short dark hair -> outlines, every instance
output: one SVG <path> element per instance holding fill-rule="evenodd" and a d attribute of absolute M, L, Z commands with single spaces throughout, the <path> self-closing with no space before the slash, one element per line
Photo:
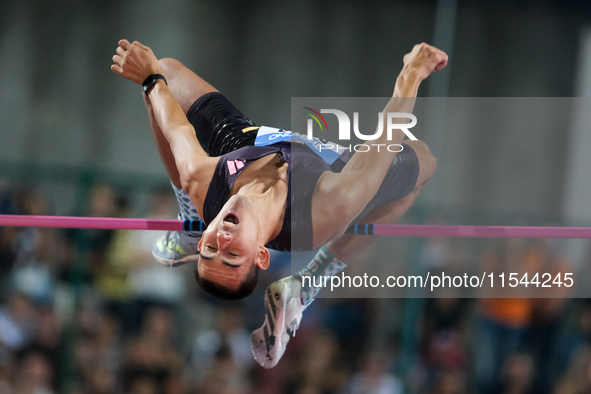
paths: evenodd
<path fill-rule="evenodd" d="M 207 279 L 200 277 L 198 270 L 198 264 L 195 270 L 195 277 L 197 282 L 204 291 L 209 294 L 220 300 L 238 300 L 247 297 L 253 292 L 257 285 L 260 269 L 254 262 L 240 285 L 237 289 L 232 289 Z"/>

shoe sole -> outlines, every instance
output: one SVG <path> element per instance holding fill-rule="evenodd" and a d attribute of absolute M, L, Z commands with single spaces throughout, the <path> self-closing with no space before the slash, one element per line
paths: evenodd
<path fill-rule="evenodd" d="M 166 267 L 171 267 L 173 268 L 178 267 L 185 264 L 197 261 L 199 258 L 199 254 L 189 255 L 184 257 L 180 259 L 174 260 L 164 259 L 156 254 L 153 250 L 152 253 L 155 259 L 162 265 Z"/>
<path fill-rule="evenodd" d="M 265 293 L 265 305 L 266 313 L 265 322 L 262 327 L 254 331 L 251 336 L 251 349 L 255 359 L 263 368 L 267 369 L 272 368 L 276 365 L 283 354 L 285 346 L 281 346 L 281 338 L 285 325 L 285 314 L 287 303 L 287 298 L 283 292 L 283 287 L 287 285 L 280 282 L 273 282 L 267 289 Z M 274 300 L 278 301 L 281 307 L 277 307 Z M 274 336 L 274 332 L 279 333 L 279 337 Z M 279 356 L 279 351 L 283 348 L 283 352 Z M 277 331 L 276 327 L 283 327 Z M 275 294 L 279 297 L 275 299 Z M 271 332 L 266 328 L 269 327 Z"/>

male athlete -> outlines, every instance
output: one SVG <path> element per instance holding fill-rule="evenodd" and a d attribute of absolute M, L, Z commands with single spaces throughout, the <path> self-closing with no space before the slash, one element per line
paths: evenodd
<path fill-rule="evenodd" d="M 208 226 L 203 233 L 172 233 L 154 246 L 153 253 L 161 263 L 172 266 L 197 260 L 196 278 L 204 290 L 221 299 L 235 299 L 249 295 L 256 285 L 259 270 L 269 267 L 268 247 L 279 250 L 312 250 L 320 248 L 315 260 L 315 273 L 305 268 L 298 275 L 336 274 L 346 266 L 340 261 L 349 261 L 370 243 L 372 239 L 342 235 L 351 223 L 394 223 L 412 204 L 434 172 L 435 160 L 422 141 L 403 141 L 405 136 L 401 130 L 394 130 L 391 141 L 384 132 L 373 144 L 403 144 L 402 152 L 357 153 L 340 169 L 332 168 L 305 144 L 285 142 L 255 147 L 258 127 L 235 108 L 221 93 L 176 60 L 156 58 L 151 49 L 137 42 L 120 40 L 111 70 L 143 87 L 154 138 L 179 202 L 182 219 L 203 219 Z M 282 355 L 291 333 L 299 324 L 302 313 L 319 289 L 300 288 L 301 298 L 290 298 L 292 286 L 301 288 L 301 281 L 288 276 L 268 287 L 266 301 L 268 313 L 264 325 L 252 335 L 253 352 L 258 362 L 266 368 L 274 366 Z M 418 44 L 404 58 L 404 66 L 396 82 L 393 97 L 382 112 L 411 112 L 420 83 L 433 72 L 445 67 L 447 60 L 445 53 L 426 44 Z"/>

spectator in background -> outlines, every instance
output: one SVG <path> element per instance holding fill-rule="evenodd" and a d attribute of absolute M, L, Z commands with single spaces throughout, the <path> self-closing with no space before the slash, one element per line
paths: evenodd
<path fill-rule="evenodd" d="M 224 305 L 220 310 L 215 328 L 199 333 L 196 339 L 195 346 L 193 350 L 192 359 L 193 368 L 197 373 L 200 378 L 211 379 L 211 372 L 216 368 L 215 365 L 220 364 L 226 365 L 231 363 L 234 367 L 234 372 L 238 375 L 243 375 L 242 379 L 246 379 L 246 373 L 252 367 L 254 362 L 250 345 L 250 333 L 245 327 L 241 307 L 234 305 Z"/>
<path fill-rule="evenodd" d="M 15 367 L 14 358 L 12 354 L 0 343 L 0 393 L 13 394 L 12 384 Z"/>
<path fill-rule="evenodd" d="M 132 295 L 131 288 L 128 279 L 133 250 L 130 244 L 131 231 L 127 230 L 113 230 L 104 251 L 101 264 L 95 268 L 95 287 L 99 290 L 108 310 L 112 313 L 118 315 L 127 328 L 126 322 Z M 115 206 L 112 212 L 113 216 L 118 217 L 130 217 L 130 210 L 129 203 L 126 198 L 119 196 L 114 199 Z"/>
<path fill-rule="evenodd" d="M 129 385 L 129 390 L 125 393 L 134 394 L 157 394 L 161 393 L 158 383 L 152 378 L 144 376 L 141 376 L 134 379 Z"/>
<path fill-rule="evenodd" d="M 436 379 L 433 388 L 428 392 L 431 394 L 465 394 L 469 393 L 467 381 L 465 373 L 461 371 L 457 370 L 441 370 Z"/>
<path fill-rule="evenodd" d="M 15 239 L 19 231 L 17 228 L 9 227 L 1 227 L 0 230 L 0 289 L 6 288 L 6 280 L 11 271 L 16 258 L 16 254 L 13 245 Z"/>
<path fill-rule="evenodd" d="M 38 314 L 37 325 L 35 335 L 31 342 L 21 353 L 35 353 L 43 356 L 49 363 L 55 377 L 60 376 L 60 363 L 63 357 L 62 350 L 63 346 L 62 335 L 62 324 L 52 307 L 45 306 L 39 309 Z M 58 382 L 56 378 L 52 379 L 53 384 L 52 388 L 58 392 Z"/>
<path fill-rule="evenodd" d="M 12 352 L 16 352 L 21 350 L 30 343 L 33 338 L 37 324 L 37 312 L 35 307 L 31 301 L 26 295 L 19 293 L 14 293 L 10 296 L 6 306 L 0 308 L 0 345 Z"/>
<path fill-rule="evenodd" d="M 531 299 L 523 298 L 490 298 L 481 300 L 479 312 L 480 318 L 475 340 L 474 353 L 476 381 L 479 389 L 483 394 L 490 393 L 495 382 L 500 376 L 501 365 L 508 356 L 514 353 L 524 344 L 525 334 L 531 322 L 533 310 L 533 303 Z M 517 273 L 520 279 L 529 267 L 525 267 L 525 240 L 515 238 L 505 238 L 497 243 L 495 247 L 484 251 L 481 257 L 480 266 L 483 272 L 488 272 L 496 274 L 509 272 Z M 499 293 L 494 295 L 501 297 L 509 297 L 513 295 L 520 297 L 519 290 L 512 292 L 510 288 L 503 288 L 497 287 Z"/>
<path fill-rule="evenodd" d="M 83 392 L 85 394 L 106 394 L 121 393 L 116 374 L 110 366 L 96 362 L 84 381 Z"/>
<path fill-rule="evenodd" d="M 555 355 L 556 361 L 556 365 L 566 368 L 569 362 L 575 358 L 581 351 L 591 346 L 591 299 L 580 299 L 575 318 L 575 327 L 567 327 L 564 331 Z M 560 374 L 565 371 L 560 370 Z"/>
<path fill-rule="evenodd" d="M 84 393 L 105 393 L 112 392 L 117 387 L 115 383 L 122 364 L 123 350 L 123 345 L 121 337 L 119 320 L 113 316 L 101 314 L 94 310 L 86 310 L 85 324 L 82 325 L 83 329 L 82 334 L 75 347 L 75 365 L 77 374 L 79 378 L 79 384 Z"/>
<path fill-rule="evenodd" d="M 389 371 L 391 364 L 386 355 L 377 353 L 372 353 L 365 356 L 361 370 L 353 375 L 346 394 L 402 394 L 404 391 L 402 382 Z"/>
<path fill-rule="evenodd" d="M 572 360 L 566 372 L 555 386 L 554 394 L 582 394 L 591 392 L 591 347 L 586 347 Z"/>
<path fill-rule="evenodd" d="M 17 207 L 18 213 L 24 215 L 48 215 L 47 203 L 41 191 L 36 189 L 26 188 L 18 189 L 17 198 L 18 203 Z M 49 231 L 51 230 L 30 227 L 21 229 L 18 237 L 15 241 L 15 247 L 17 251 L 17 260 L 30 260 L 37 251 L 40 240 L 39 241 L 41 230 Z"/>
<path fill-rule="evenodd" d="M 66 282 L 81 282 L 87 285 L 91 285 L 97 276 L 105 262 L 107 251 L 113 236 L 113 231 L 97 229 L 91 230 L 66 230 L 66 251 L 60 279 Z M 92 217 L 114 217 L 116 214 L 116 199 L 114 191 L 111 187 L 104 185 L 99 185 L 92 188 L 89 193 L 88 204 L 85 210 L 84 215 Z M 88 264 L 82 267 L 76 265 L 76 259 L 87 257 Z M 77 248 L 79 252 L 85 252 L 87 256 L 76 256 Z"/>
<path fill-rule="evenodd" d="M 541 288 L 539 296 L 545 297 L 533 299 L 533 306 L 532 323 L 527 336 L 527 344 L 536 365 L 536 375 L 534 381 L 533 390 L 538 394 L 551 393 L 551 382 L 556 380 L 563 370 L 564 366 L 557 363 L 560 351 L 559 349 L 563 323 L 568 311 L 567 305 L 570 289 L 564 286 L 559 287 L 555 285 L 548 288 Z M 559 239 L 537 239 L 531 240 L 524 257 L 525 263 L 533 272 L 548 273 L 553 280 L 559 275 L 563 278 L 563 274 L 567 272 L 573 272 L 573 268 L 569 260 L 561 253 Z"/>
<path fill-rule="evenodd" d="M 134 330 L 138 327 L 142 320 L 144 312 L 153 307 L 174 307 L 182 301 L 186 294 L 186 278 L 182 270 L 164 267 L 156 262 L 151 251 L 152 245 L 163 233 L 155 231 L 134 231 L 129 233 L 126 246 L 129 251 L 129 281 L 134 301 L 133 308 L 133 326 Z M 151 199 L 150 209 L 147 218 L 154 219 L 169 219 L 178 213 L 178 207 L 174 196 L 167 187 L 165 190 L 158 189 Z"/>
<path fill-rule="evenodd" d="M 17 256 L 13 271 L 10 276 L 10 283 L 13 289 L 28 294 L 38 305 L 49 305 L 53 302 L 54 288 L 57 276 L 57 270 L 63 249 L 63 245 L 55 229 L 47 228 L 22 228 L 13 243 Z M 19 198 L 20 213 L 27 215 L 49 215 L 46 199 L 39 190 L 31 189 L 22 189 Z"/>
<path fill-rule="evenodd" d="M 146 313 L 140 334 L 131 339 L 127 347 L 123 367 L 123 375 L 124 389 L 128 391 L 132 384 L 139 378 L 147 378 L 156 382 L 159 391 L 164 391 L 169 384 L 173 384 L 174 380 L 178 380 L 181 375 L 183 363 L 183 358 L 174 345 L 175 334 L 174 327 L 170 311 L 160 308 L 153 308 Z"/>
<path fill-rule="evenodd" d="M 450 239 L 446 237 L 426 237 L 423 241 L 421 249 L 419 253 L 419 261 L 421 266 L 425 271 L 436 270 L 440 271 L 446 268 L 449 264 L 452 253 L 452 248 Z M 447 223 L 443 216 L 439 214 L 435 214 L 425 223 L 431 225 L 445 225 Z"/>
<path fill-rule="evenodd" d="M 296 361 L 292 375 L 288 383 L 288 387 L 305 392 L 335 393 L 342 392 L 346 387 L 349 377 L 349 372 L 347 369 L 347 361 L 343 355 L 342 350 L 334 336 L 320 327 L 319 326 L 316 330 L 309 332 L 310 336 L 302 352 Z"/>
<path fill-rule="evenodd" d="M 26 253 L 28 249 L 34 249 L 36 245 L 36 239 L 34 236 L 37 232 L 32 229 L 27 229 L 11 227 L 0 227 L 0 288 L 6 286 L 6 278 L 10 273 L 18 257 L 23 257 Z M 30 208 L 32 199 L 27 198 L 27 193 L 31 193 L 30 189 L 20 188 L 16 191 L 8 190 L 5 185 L 0 185 L 0 214 L 33 214 L 26 209 Z"/>
<path fill-rule="evenodd" d="M 18 367 L 14 386 L 14 390 L 15 394 L 53 394 L 52 383 L 54 376 L 52 366 L 45 356 L 39 353 L 32 352 L 23 355 Z"/>
<path fill-rule="evenodd" d="M 229 348 L 226 347 L 217 352 L 213 359 L 213 362 L 203 378 L 196 387 L 196 393 L 205 394 L 245 394 L 249 393 L 249 389 L 250 383 L 245 373 L 236 362 Z"/>
<path fill-rule="evenodd" d="M 528 394 L 539 393 L 539 391 L 534 390 L 533 387 L 535 368 L 534 361 L 531 355 L 526 353 L 521 352 L 512 354 L 504 360 L 501 370 L 501 375 L 495 392 L 501 394 Z"/>

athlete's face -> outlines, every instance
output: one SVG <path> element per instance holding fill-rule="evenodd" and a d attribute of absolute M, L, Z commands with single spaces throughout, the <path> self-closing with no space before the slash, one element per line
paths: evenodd
<path fill-rule="evenodd" d="M 238 288 L 245 276 L 251 268 L 253 264 L 257 264 L 261 269 L 266 269 L 268 265 L 268 252 L 259 239 L 258 222 L 253 206 L 248 199 L 242 196 L 232 196 L 224 206 L 218 215 L 209 225 L 203 234 L 198 247 L 201 255 L 198 264 L 199 275 L 203 278 L 213 281 L 219 284 L 232 289 Z"/>

